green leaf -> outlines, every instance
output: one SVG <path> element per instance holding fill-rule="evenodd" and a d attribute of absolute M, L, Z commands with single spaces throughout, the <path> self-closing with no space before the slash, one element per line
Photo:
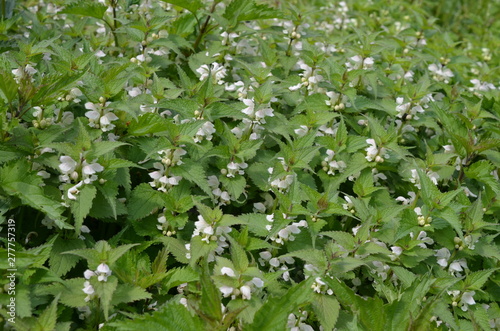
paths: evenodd
<path fill-rule="evenodd" d="M 325 330 L 333 330 L 337 321 L 339 315 L 340 307 L 339 303 L 334 297 L 329 295 L 315 294 L 312 304 L 313 309 L 317 316 L 321 324 Z"/>
<path fill-rule="evenodd" d="M 161 195 L 162 193 L 155 190 L 147 183 L 142 183 L 135 187 L 131 195 L 127 208 L 128 208 L 129 218 L 131 220 L 138 220 L 144 218 L 156 209 L 163 206 L 163 200 Z"/>
<path fill-rule="evenodd" d="M 112 141 L 102 141 L 98 142 L 94 142 L 90 150 L 86 156 L 87 159 L 94 159 L 99 157 L 114 150 L 119 147 L 127 144 L 122 142 Z"/>
<path fill-rule="evenodd" d="M 221 302 L 221 293 L 211 279 L 209 273 L 208 266 L 208 262 L 205 262 L 205 266 L 203 269 L 200 281 L 202 290 L 200 310 L 204 314 L 209 318 L 214 321 L 219 321 L 222 319 Z"/>
<path fill-rule="evenodd" d="M 163 1 L 180 7 L 186 9 L 192 13 L 195 14 L 197 10 L 198 10 L 204 6 L 202 2 L 203 1 L 197 0 L 161 0 Z"/>
<path fill-rule="evenodd" d="M 0 89 L 3 93 L 5 97 L 7 102 L 9 103 L 13 101 L 17 94 L 18 89 L 18 85 L 13 78 L 11 73 L 4 70 L 0 70 L 0 75 L 2 78 L 2 80 L 0 80 Z"/>
<path fill-rule="evenodd" d="M 465 289 L 468 290 L 480 290 L 493 273 L 494 272 L 500 268 L 496 268 L 494 269 L 489 269 L 473 272 L 467 275 L 467 277 L 464 282 Z"/>
<path fill-rule="evenodd" d="M 71 209 L 74 216 L 75 226 L 75 232 L 79 233 L 85 217 L 87 216 L 92 206 L 92 202 L 97 192 L 96 188 L 92 185 L 86 184 L 88 185 L 84 185 L 77 197 L 77 200 L 71 203 Z"/>
<path fill-rule="evenodd" d="M 140 116 L 132 122 L 129 126 L 128 133 L 133 136 L 141 136 L 160 132 L 165 131 L 168 121 L 162 117 L 158 114 L 154 113 L 147 113 Z"/>
<path fill-rule="evenodd" d="M 53 245 L 51 251 L 49 261 L 50 268 L 56 275 L 60 276 L 64 275 L 75 266 L 80 259 L 80 257 L 75 255 L 62 254 L 63 252 L 67 252 L 73 250 L 82 249 L 86 247 L 83 241 L 79 239 L 64 239 L 58 236 Z"/>
<path fill-rule="evenodd" d="M 93 284 L 96 293 L 100 300 L 101 307 L 104 314 L 105 320 L 108 320 L 109 316 L 109 312 L 111 308 L 111 301 L 118 284 L 118 279 L 113 276 L 109 276 L 106 282 L 98 282 Z"/>
<path fill-rule="evenodd" d="M 229 178 L 225 176 L 221 176 L 220 180 L 223 185 L 224 189 L 229 193 L 231 197 L 237 200 L 245 191 L 246 181 L 244 177 L 242 176 L 236 176 L 233 178 Z"/>
<path fill-rule="evenodd" d="M 149 299 L 151 298 L 151 294 L 144 289 L 140 287 L 134 286 L 130 284 L 119 284 L 113 294 L 111 302 L 111 307 L 120 303 L 126 303 L 140 300 Z"/>
<path fill-rule="evenodd" d="M 253 331 L 268 331 L 283 330 L 285 329 L 289 313 L 299 306 L 310 300 L 311 288 L 313 278 L 311 278 L 293 286 L 284 295 L 277 297 L 270 297 L 255 314 L 254 321 L 248 326 L 248 330 Z"/>
<path fill-rule="evenodd" d="M 394 273 L 402 283 L 405 288 L 409 287 L 415 281 L 416 277 L 416 275 L 404 268 L 396 266 L 392 266 L 391 268 L 394 272 Z"/>
<path fill-rule="evenodd" d="M 238 272 L 242 273 L 245 272 L 249 265 L 249 262 L 246 251 L 243 248 L 236 240 L 229 236 L 227 236 L 227 240 L 229 240 L 230 244 L 230 248 L 232 260 L 234 265 Z"/>
<path fill-rule="evenodd" d="M 98 19 L 102 19 L 108 7 L 103 4 L 94 2 L 87 0 L 80 0 L 82 1 L 75 2 L 68 5 L 60 12 L 66 14 L 71 14 L 84 16 L 93 17 Z"/>
<path fill-rule="evenodd" d="M 202 330 L 206 329 L 206 325 L 202 321 L 199 316 L 191 314 L 183 305 L 176 301 L 172 300 L 152 314 L 144 314 L 133 316 L 133 320 L 127 320 L 109 323 L 109 326 L 116 328 L 116 330 L 129 331 L 151 330 L 155 329 L 165 331 L 185 331 Z"/>
<path fill-rule="evenodd" d="M 190 267 L 184 267 L 182 268 L 175 268 L 168 271 L 163 283 L 164 283 L 163 287 L 166 291 L 173 287 L 178 286 L 184 283 L 198 281 L 201 276 Z"/>
<path fill-rule="evenodd" d="M 37 320 L 43 331 L 44 330 L 54 330 L 55 328 L 56 323 L 57 319 L 57 304 L 59 299 L 58 295 L 53 301 L 40 315 Z"/>
<path fill-rule="evenodd" d="M 182 176 L 183 178 L 200 187 L 204 192 L 210 196 L 212 196 L 212 190 L 208 184 L 207 178 L 205 174 L 205 171 L 202 165 L 198 163 L 187 161 L 182 166 L 172 168 L 172 173 L 176 175 Z"/>

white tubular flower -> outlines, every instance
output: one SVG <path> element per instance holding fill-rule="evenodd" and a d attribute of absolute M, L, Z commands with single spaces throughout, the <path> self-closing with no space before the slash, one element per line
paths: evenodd
<path fill-rule="evenodd" d="M 436 251 L 436 254 L 433 255 L 436 257 L 437 257 L 437 262 L 441 267 L 446 268 L 448 265 L 448 260 L 450 259 L 451 255 L 450 250 L 447 248 L 444 247 Z"/>
<path fill-rule="evenodd" d="M 359 55 L 357 55 L 350 58 L 349 57 L 349 62 L 346 62 L 345 65 L 348 71 L 362 69 L 366 70 L 372 68 L 374 63 L 374 59 L 371 57 L 364 58 Z"/>
<path fill-rule="evenodd" d="M 82 290 L 86 295 L 87 293 L 87 297 L 85 298 L 85 302 L 87 302 L 91 300 L 95 292 L 94 288 L 93 287 L 88 280 L 84 282 L 84 287 Z"/>
<path fill-rule="evenodd" d="M 97 275 L 92 271 L 89 269 L 87 269 L 84 273 L 84 278 L 88 280 L 89 279 L 93 276 Z"/>
<path fill-rule="evenodd" d="M 108 277 L 110 276 L 112 272 L 107 264 L 103 263 L 101 263 L 97 268 L 95 274 L 98 275 L 98 281 L 102 282 L 106 282 Z"/>
<path fill-rule="evenodd" d="M 72 175 L 76 168 L 78 164 L 78 163 L 68 156 L 61 156 L 60 159 L 61 165 L 60 163 L 59 168 L 64 175 L 60 176 L 61 181 L 65 182 L 69 182 Z"/>
<path fill-rule="evenodd" d="M 386 154 L 386 149 L 382 147 L 383 148 L 378 148 L 374 139 L 367 139 L 366 141 L 370 146 L 365 149 L 367 153 L 366 157 L 365 158 L 370 162 L 374 161 L 378 163 L 384 162 L 384 158 L 388 158 L 389 156 L 390 155 Z"/>
<path fill-rule="evenodd" d="M 432 64 L 428 66 L 428 70 L 433 74 L 433 79 L 437 81 L 442 81 L 447 84 L 448 83 L 450 78 L 454 77 L 454 75 L 452 71 L 444 66 L 440 64 Z"/>
<path fill-rule="evenodd" d="M 211 74 L 213 78 L 214 82 L 220 85 L 224 84 L 224 83 L 223 79 L 226 77 L 227 73 L 226 74 L 226 69 L 218 63 L 214 62 L 213 64 L 212 62 L 211 67 L 210 67 L 206 64 L 199 67 L 196 71 L 196 72 L 200 74 L 200 81 L 202 81 L 208 78 Z"/>
<path fill-rule="evenodd" d="M 77 199 L 76 195 L 78 195 L 80 191 L 79 192 L 79 188 L 83 185 L 83 181 L 80 181 L 79 183 L 69 189 L 67 193 L 67 197 L 71 200 L 75 200 Z"/>
<path fill-rule="evenodd" d="M 327 156 L 322 163 L 323 169 L 323 170 L 327 172 L 328 175 L 335 175 L 335 171 L 342 172 L 344 171 L 347 166 L 344 161 L 339 161 L 333 160 L 335 153 L 333 150 L 328 149 L 326 152 Z"/>
<path fill-rule="evenodd" d="M 264 282 L 261 278 L 255 277 L 254 277 L 251 282 L 258 288 L 262 288 L 264 286 Z"/>
<path fill-rule="evenodd" d="M 243 169 L 246 169 L 248 166 L 248 164 L 244 162 L 240 163 L 230 162 L 227 166 L 227 172 L 226 177 L 230 178 L 234 178 L 236 174 L 242 175 L 245 173 Z"/>
<path fill-rule="evenodd" d="M 214 126 L 213 123 L 206 121 L 203 125 L 197 132 L 194 138 L 194 142 L 196 143 L 200 142 L 204 139 L 211 141 L 209 140 L 211 140 L 213 136 L 212 136 L 216 131 Z"/>
<path fill-rule="evenodd" d="M 224 297 L 228 297 L 232 294 L 234 289 L 233 287 L 226 286 L 222 286 L 218 289 L 222 292 L 223 296 Z"/>
<path fill-rule="evenodd" d="M 111 111 L 108 107 L 110 102 L 103 103 L 97 104 L 90 102 L 85 103 L 85 108 L 89 110 L 85 114 L 86 117 L 89 118 L 89 126 L 93 128 L 100 128 L 104 132 L 112 130 L 116 126 L 110 122 L 118 120 L 118 117 L 113 113 Z"/>
<path fill-rule="evenodd" d="M 449 273 L 456 277 L 461 277 L 461 273 L 459 273 L 465 270 L 463 269 L 468 269 L 466 260 L 464 259 L 460 259 L 452 262 L 449 266 Z"/>
<path fill-rule="evenodd" d="M 234 270 L 230 269 L 232 268 L 226 267 L 222 267 L 221 269 L 221 273 L 222 275 L 226 275 L 230 277 L 234 277 L 236 276 Z"/>
<path fill-rule="evenodd" d="M 389 256 L 393 262 L 394 261 L 397 260 L 401 254 L 402 254 L 403 250 L 401 247 L 397 246 L 393 246 L 392 245 L 391 250 L 393 254 L 390 254 Z"/>
<path fill-rule="evenodd" d="M 85 185 L 86 184 L 88 184 L 98 179 L 97 175 L 95 175 L 95 173 L 104 171 L 104 167 L 97 163 L 88 164 L 86 160 L 85 159 L 82 163 L 82 173 Z"/>
<path fill-rule="evenodd" d="M 461 298 L 460 303 L 462 311 L 467 311 L 468 309 L 468 305 L 472 305 L 476 304 L 476 303 L 473 297 L 475 295 L 475 291 L 469 291 L 463 293 Z"/>
<path fill-rule="evenodd" d="M 243 300 L 250 300 L 251 298 L 251 288 L 249 286 L 245 285 L 240 287 L 240 290 L 242 297 Z"/>
<path fill-rule="evenodd" d="M 495 90 L 496 88 L 493 84 L 485 82 L 481 82 L 480 80 L 476 79 L 469 80 L 474 86 L 468 89 L 471 91 L 474 91 L 487 92 L 491 90 Z"/>

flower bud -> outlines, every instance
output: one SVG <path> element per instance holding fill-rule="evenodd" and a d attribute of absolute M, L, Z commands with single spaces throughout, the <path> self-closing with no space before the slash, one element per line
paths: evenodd
<path fill-rule="evenodd" d="M 227 175 L 227 169 L 221 169 L 220 171 L 222 175 Z"/>
<path fill-rule="evenodd" d="M 105 98 L 101 96 L 99 99 L 100 104 L 101 103 L 105 103 L 106 99 Z"/>
<path fill-rule="evenodd" d="M 74 171 L 71 175 L 70 178 L 76 181 L 77 180 L 79 176 L 78 172 Z"/>

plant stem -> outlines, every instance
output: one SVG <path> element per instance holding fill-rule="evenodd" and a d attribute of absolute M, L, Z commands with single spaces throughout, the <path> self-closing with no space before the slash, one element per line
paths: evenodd
<path fill-rule="evenodd" d="M 211 18 L 211 14 L 215 11 L 215 8 L 217 4 L 215 1 L 210 10 L 210 12 L 205 21 L 199 32 L 198 36 L 193 45 L 193 50 L 195 50 L 199 45 L 204 35 L 206 34 L 209 23 Z"/>

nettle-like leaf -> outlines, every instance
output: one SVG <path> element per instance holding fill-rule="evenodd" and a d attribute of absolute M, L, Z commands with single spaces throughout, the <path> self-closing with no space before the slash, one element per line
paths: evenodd
<path fill-rule="evenodd" d="M 92 17 L 102 19 L 107 9 L 105 5 L 100 3 L 96 3 L 86 0 L 80 0 L 80 1 L 72 3 L 66 6 L 62 11 L 62 13 L 69 14 Z"/>
<path fill-rule="evenodd" d="M 131 220 L 138 220 L 143 218 L 151 213 L 158 208 L 162 207 L 163 205 L 162 193 L 153 189 L 150 185 L 146 183 L 142 183 L 134 188 L 130 200 L 128 204 L 128 215 Z"/>
<path fill-rule="evenodd" d="M 131 320 L 127 320 L 109 323 L 109 327 L 117 328 L 121 330 L 137 331 L 152 327 L 160 327 L 164 330 L 169 331 L 186 331 L 203 329 L 205 326 L 200 317 L 196 315 L 193 316 L 188 309 L 179 303 L 174 299 L 152 314 L 137 316 Z"/>
<path fill-rule="evenodd" d="M 92 185 L 85 185 L 80 191 L 77 200 L 71 203 L 71 209 L 74 216 L 75 226 L 75 232 L 79 233 L 85 217 L 88 215 L 92 206 L 92 202 L 96 195 L 97 189 Z"/>

